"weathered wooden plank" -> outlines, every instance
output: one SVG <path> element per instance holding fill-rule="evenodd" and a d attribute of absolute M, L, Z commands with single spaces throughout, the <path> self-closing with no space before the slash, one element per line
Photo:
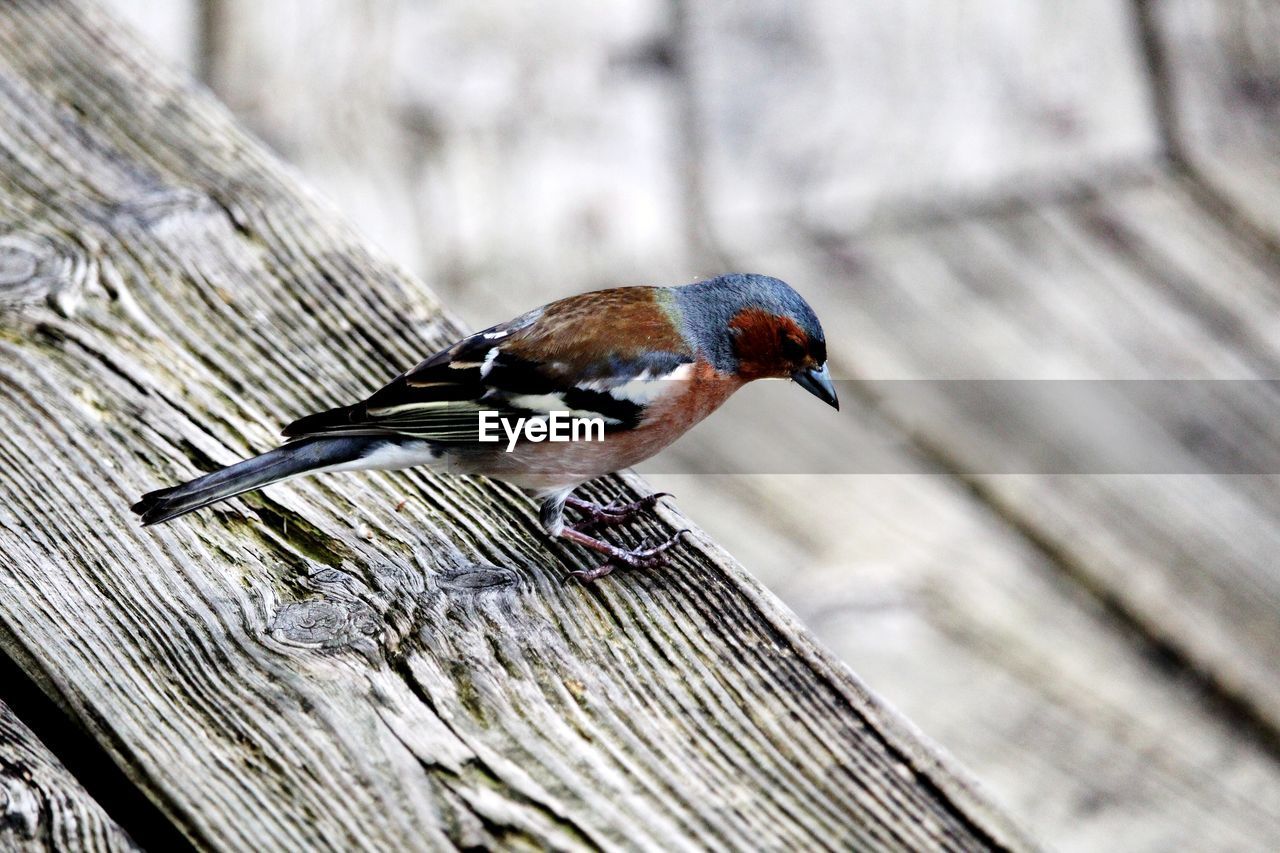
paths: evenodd
<path fill-rule="evenodd" d="M 303 172 L 396 259 L 432 281 L 451 307 L 466 313 L 520 283 L 558 281 L 578 285 L 662 280 L 682 268 L 684 251 L 682 153 L 671 72 L 662 64 L 668 14 L 665 0 L 627 0 L 608 4 L 550 3 L 531 14 L 522 3 L 351 3 L 340 0 L 288 0 L 267 4 L 244 0 L 218 0 L 214 14 L 207 83 L 244 121 Z"/>
<path fill-rule="evenodd" d="M 1265 754 L 1249 737 L 1225 732 L 1193 690 L 1180 690 L 1163 671 L 1147 662 L 1109 618 L 1036 575 L 1048 569 L 1007 540 L 1008 529 L 985 521 L 958 496 L 907 477 L 885 493 L 850 490 L 846 480 L 767 479 L 757 490 L 738 496 L 742 480 L 670 479 L 680 499 L 733 538 L 736 550 L 753 556 L 748 565 L 851 659 L 876 670 L 879 683 L 912 708 L 917 721 L 995 783 L 997 794 L 1031 825 L 1064 846 L 1092 847 L 1112 838 L 1151 848 L 1177 838 L 1210 847 L 1235 844 L 1252 833 L 1269 838 L 1273 816 L 1248 804 L 1248 790 L 1274 790 L 1273 770 Z M 406 263 L 434 270 L 432 234 L 420 248 L 409 218 L 395 214 L 406 168 L 396 165 L 412 147 L 394 133 L 366 135 L 363 127 L 395 128 L 401 120 L 388 89 L 435 93 L 435 76 L 461 81 L 482 76 L 490 55 L 465 57 L 461 73 L 424 62 L 397 75 L 389 74 L 391 31 L 406 26 L 387 19 L 406 12 L 382 7 L 372 35 L 367 24 L 319 27 L 298 39 L 288 36 L 289 5 L 268 7 L 231 4 L 225 20 L 227 72 L 212 81 L 244 113 L 350 209 Z M 893 597 L 895 617 L 921 620 L 911 644 L 901 629 L 893 635 L 902 645 L 872 642 L 876 631 L 854 633 L 850 609 L 863 616 L 860 594 L 882 603 L 872 585 L 888 582 L 878 575 L 851 590 L 849 584 L 864 577 L 848 568 L 861 555 L 918 554 L 919 532 L 896 525 L 888 508 L 966 520 L 938 549 L 915 585 Z M 452 276 L 462 286 L 449 302 L 479 323 L 513 312 L 536 300 L 546 276 L 539 269 L 546 245 L 510 246 L 508 254 Z M 557 277 L 575 289 L 617 281 L 617 269 L 647 270 L 647 279 L 669 277 L 662 251 L 611 266 L 609 241 L 593 247 L 591 270 L 574 257 L 563 259 Z M 1019 597 L 1001 596 L 1010 616 L 991 629 L 986 608 L 969 609 L 964 585 L 990 559 L 1017 566 Z M 1042 118 L 1014 116 L 1022 105 L 1001 103 L 998 119 L 989 110 L 946 114 L 968 128 L 959 138 L 992 138 L 1000 145 L 1045 144 L 1042 135 L 1002 134 L 997 123 L 1045 125 Z M 575 151 L 575 137 L 545 131 L 545 106 L 518 104 L 503 115 L 527 134 Z M 1108 29 L 1101 44 L 1086 44 L 1076 26 L 1072 50 L 1127 51 L 1125 9 L 1112 5 L 1102 17 L 1119 26 Z M 440 130 L 447 138 L 479 123 L 483 139 L 491 132 L 472 104 L 457 100 L 437 109 L 453 119 Z M 1036 177 L 1047 183 L 1079 176 L 1079 165 L 1111 162 L 1121 169 L 1132 157 L 1082 153 L 1073 173 L 1045 165 Z M 971 186 L 953 172 L 938 181 L 946 196 L 1003 188 L 1017 172 Z M 912 199 L 915 174 L 891 169 L 879 205 Z M 1075 752 L 1124 755 L 1127 772 L 1101 776 Z M 935 702 L 920 685 L 937 685 L 958 669 L 971 689 L 950 694 L 947 703 Z M 1092 659 L 1125 661 L 1079 684 L 1081 651 L 1090 648 Z M 495 187 L 468 182 L 474 203 L 494 209 L 507 205 Z M 325 121 L 332 102 L 354 103 L 366 120 L 351 123 Z M 1095 154 L 1106 148 L 1098 128 L 1119 126 L 1107 119 L 1061 146 L 1096 144 Z M 1180 739 L 1161 741 L 1165 707 L 1177 708 Z M 653 142 L 653 136 L 621 138 L 590 136 L 593 148 Z M 298 94 L 258 107 L 263 78 L 273 80 L 271 90 Z M 680 460 L 694 471 L 707 446 L 695 438 Z M 1224 800 L 1203 775 L 1211 769 L 1230 782 L 1231 798 Z M 1143 82 L 1128 70 L 1123 97 L 1141 103 Z M 1034 68 L 1022 83 L 1038 100 L 1049 86 Z M 438 169 L 461 173 L 458 163 L 440 160 L 433 150 L 415 152 Z M 956 603 L 946 608 L 909 606 L 913 595 Z M 361 14 L 350 6 L 322 10 L 327 21 Z M 963 35 L 981 46 L 990 34 L 976 23 Z M 625 155 L 648 165 L 671 155 L 650 152 Z M 819 61 L 795 72 L 817 77 L 832 70 Z M 1148 113 L 1137 108 L 1117 118 L 1140 125 Z M 859 520 L 856 549 L 849 553 L 845 533 Z M 319 56 L 340 56 L 337 68 L 315 68 Z M 354 131 L 362 137 L 337 153 L 328 152 Z M 1080 109 L 1096 114 L 1101 99 L 1089 94 Z M 994 170 L 1019 162 L 1017 155 L 988 161 Z M 1227 768 L 1206 757 L 1223 754 L 1240 757 Z M 955 136 L 939 132 L 921 143 L 943 145 Z M 524 29 L 504 36 L 509 45 L 534 34 Z M 637 121 L 661 121 L 662 111 L 637 113 Z M 598 153 L 581 149 L 575 159 L 593 164 Z M 995 650 L 1035 648 L 1034 652 L 1003 657 Z M 484 159 L 484 171 L 518 168 Z M 487 238 L 507 247 L 512 236 L 500 232 Z M 958 554 L 969 558 L 964 571 L 951 571 Z M 537 74 L 561 60 L 534 60 Z M 813 86 L 809 76 L 791 89 L 801 94 Z M 1127 792 L 1154 789 L 1165 795 L 1123 796 Z M 650 35 L 642 30 L 632 43 L 638 51 Z M 637 203 L 629 190 L 617 198 L 625 206 Z M 1069 679 L 1070 692 L 1054 687 L 1054 678 Z M 738 38 L 738 34 L 714 31 L 709 39 Z M 463 9 L 432 12 L 455 20 Z M 1162 749 L 1159 760 L 1142 762 L 1152 749 Z M 815 531 L 811 518 L 830 519 Z M 300 132 L 323 124 L 323 134 Z M 991 585 L 1014 581 L 992 576 Z M 754 105 L 767 112 L 775 102 Z M 807 292 L 820 282 L 803 281 Z M 362 53 L 359 43 L 378 47 Z M 409 193 L 424 192 L 410 182 Z"/>
<path fill-rule="evenodd" d="M 822 240 L 820 249 L 760 258 L 752 263 L 801 280 L 826 276 L 842 282 L 846 289 L 821 307 L 843 331 L 830 344 L 844 370 L 874 378 L 1257 378 L 1277 375 L 1274 292 L 1267 256 L 1220 225 L 1173 181 L 1070 205 L 1017 211 L 982 222 L 943 223 L 917 234 Z M 1170 427 L 1163 449 L 1186 464 L 1181 475 L 973 475 L 970 484 L 1056 557 L 1062 566 L 1128 615 L 1142 630 L 1184 659 L 1273 730 L 1280 725 L 1280 644 L 1273 626 L 1280 599 L 1280 578 L 1273 569 L 1280 538 L 1272 477 L 1205 474 L 1198 455 L 1208 448 L 1225 459 L 1274 460 L 1274 423 L 1260 423 L 1245 397 L 1225 401 L 1211 435 Z M 984 424 L 1004 422 L 1007 412 L 970 412 L 942 401 L 935 418 L 895 411 L 911 432 L 962 469 L 990 456 L 991 442 L 1000 440 Z M 1045 422 L 1028 427 L 1053 436 L 1057 424 Z"/>
<path fill-rule="evenodd" d="M 859 475 L 714 475 L 734 467 L 722 435 L 709 424 L 682 443 L 665 469 L 689 472 L 650 475 L 655 487 L 675 492 L 684 511 L 707 519 L 708 530 L 743 544 L 745 566 L 787 601 L 803 622 L 929 735 L 962 760 L 1013 815 L 1059 850 L 1269 849 L 1280 842 L 1280 764 L 1264 739 L 1228 715 L 1215 695 L 1160 659 L 1156 650 L 1062 573 L 1011 526 L 960 485 L 906 454 L 884 467 L 900 473 Z M 835 424 L 798 417 L 772 389 L 749 389 L 724 412 L 747 429 L 821 449 L 820 457 L 836 461 L 850 444 L 843 434 L 856 419 L 860 443 L 878 420 L 850 399 Z M 735 462 L 749 471 L 751 458 Z"/>
<path fill-rule="evenodd" d="M 531 18 L 515 6 L 455 4 L 212 1 L 209 84 L 234 110 L 327 193 L 400 262 L 434 280 L 451 305 L 468 314 L 514 288 L 530 290 L 551 276 L 589 286 L 628 280 L 690 280 L 704 273 L 707 230 L 765 235 L 795 221 L 844 221 L 1035 185 L 1051 191 L 1105 169 L 1124 175 L 1158 149 L 1129 5 L 1111 0 L 1081 4 L 984 2 L 956 10 L 921 1 L 870 11 L 826 0 L 751 5 L 634 0 L 597 7 L 553 3 Z"/>
<path fill-rule="evenodd" d="M 1267 766 L 1247 737 L 1227 746 L 1215 741 L 1217 726 L 1207 712 L 1194 713 L 1195 699 L 1178 694 L 1148 703 L 1148 697 L 1170 688 L 1152 666 L 1144 674 L 1149 682 L 1129 673 L 1098 672 L 1092 683 L 1065 696 L 1034 683 L 1024 691 L 1034 698 L 1015 704 L 1021 711 L 1003 713 L 1006 681 L 1024 676 L 1024 671 L 1061 674 L 1065 679 L 1080 659 L 1068 651 L 1094 646 L 1097 634 L 1116 631 L 1103 616 L 1096 622 L 1080 617 L 1080 638 L 1072 635 L 1068 626 L 1077 623 L 1058 616 L 1061 643 L 1037 650 L 1034 666 L 1003 659 L 990 650 L 1035 647 L 1040 625 L 1069 605 L 1051 597 L 1062 594 L 1025 581 L 1020 588 L 1035 604 L 1009 610 L 1026 616 L 1005 622 L 997 641 L 980 619 L 966 619 L 970 611 L 962 607 L 942 609 L 942 617 L 926 607 L 922 618 L 932 619 L 919 632 L 920 637 L 943 638 L 932 644 L 918 643 L 906 655 L 880 646 L 869 650 L 848 637 L 855 622 L 839 621 L 845 630 L 823 634 L 854 660 L 878 673 L 878 683 L 912 710 L 913 716 L 944 743 L 958 750 L 983 776 L 995 779 L 997 792 L 1032 824 L 1054 839 L 1120 839 L 1157 845 L 1173 838 L 1193 839 L 1208 847 L 1233 844 L 1249 826 L 1264 833 L 1267 822 L 1246 808 L 1239 812 L 1221 802 L 1204 784 L 1202 774 L 1210 764 L 1184 759 L 1185 755 L 1246 755 L 1235 768 L 1212 767 L 1216 775 L 1244 780 L 1234 791 L 1247 791 L 1253 771 L 1238 769 L 1242 766 Z M 371 39 L 366 25 L 324 27 L 297 41 L 279 36 L 297 28 L 278 25 L 290 14 L 288 6 L 261 11 L 232 4 L 227 23 L 230 74 L 218 85 L 230 96 L 257 90 L 261 74 L 236 73 L 236 66 L 273 68 L 276 91 L 301 89 L 300 96 L 270 106 L 273 111 L 289 111 L 288 120 L 264 121 L 264 128 L 302 162 L 305 170 L 339 170 L 344 178 L 327 186 L 335 197 L 354 199 L 343 204 L 357 210 L 359 198 L 371 199 L 371 229 L 391 227 L 393 251 L 412 264 L 433 247 L 416 248 L 403 216 L 391 215 L 390 222 L 378 225 L 379 206 L 394 211 L 398 189 L 394 177 L 399 167 L 391 169 L 392 180 L 380 180 L 369 189 L 360 189 L 356 170 L 388 156 L 394 164 L 406 149 L 390 134 L 376 145 L 368 134 L 364 146 L 339 153 L 333 165 L 305 151 L 311 136 L 292 129 L 316 122 L 315 111 L 327 112 L 329 102 L 355 100 L 372 120 L 325 127 L 324 138 L 360 130 L 362 124 L 395 123 L 396 106 L 386 95 L 388 75 L 381 71 L 361 78 L 360 66 L 386 69 L 388 50 L 377 50 L 369 57 L 358 56 L 358 41 L 386 47 L 385 29 L 397 29 L 383 17 Z M 681 478 L 678 494 L 704 518 L 722 521 L 720 529 L 732 531 L 739 550 L 752 554 L 751 568 L 768 570 L 762 555 L 774 555 L 775 570 L 763 578 L 792 602 L 804 618 L 821 628 L 841 618 L 845 610 L 828 606 L 834 588 L 849 577 L 838 540 L 819 545 L 801 540 L 813 537 L 813 528 L 803 521 L 838 506 L 849 514 L 832 520 L 833 529 L 844 531 L 859 518 L 884 522 L 861 532 L 857 540 L 874 553 L 893 554 L 915 542 L 914 533 L 905 544 L 892 536 L 896 528 L 878 512 L 884 506 L 932 506 L 933 501 L 948 504 L 931 489 L 910 489 L 897 501 L 879 493 L 852 502 L 848 490 L 829 481 L 805 481 L 804 487 L 781 488 L 794 480 L 770 481 L 757 492 L 733 503 L 726 486 L 707 488 L 705 482 Z M 544 277 L 515 265 L 496 276 L 492 269 L 471 269 L 471 275 L 454 279 L 467 284 L 452 302 L 481 322 L 525 306 Z M 1159 720 L 1152 711 L 1167 704 L 1185 709 L 1177 730 L 1196 733 L 1168 746 L 1170 757 L 1132 775 L 1097 776 L 1090 766 L 1074 762 L 1075 753 L 1060 746 L 1065 743 L 1118 754 L 1138 754 L 1158 742 Z M 989 542 L 980 534 L 1004 537 L 973 521 L 972 542 L 967 539 L 939 550 L 947 559 L 922 576 L 929 579 L 925 594 L 932 600 L 965 599 L 950 587 L 965 580 L 970 572 L 950 572 L 950 554 L 974 554 L 974 562 L 984 565 L 975 555 L 1017 553 L 1016 547 Z M 289 77 L 288 68 L 310 68 L 318 54 L 352 58 L 341 63 L 335 82 L 326 77 L 322 86 L 332 85 L 336 96 L 312 99 L 298 81 L 329 71 L 314 68 L 303 77 Z M 942 706 L 918 686 L 935 683 L 939 675 L 958 668 L 965 670 L 974 689 Z M 1050 767 L 1063 778 L 1003 772 L 1001 761 L 1015 762 L 1021 768 L 1027 761 Z M 1096 658 L 1132 658 L 1135 654 L 1122 638 L 1097 646 Z M 1145 784 L 1154 784 L 1174 793 L 1166 797 L 1118 797 L 1119 792 L 1138 790 Z M 980 130 L 992 114 L 987 110 L 954 116 L 967 122 L 971 131 Z M 1054 723 L 1042 739 L 1032 740 L 1021 734 L 1033 729 L 1027 721 L 1048 719 Z M 596 283 L 595 273 L 570 270 L 562 277 L 577 287 Z M 826 565 L 832 569 L 818 601 L 813 601 L 810 584 Z M 1078 693 L 1090 691 L 1108 695 L 1123 711 L 1113 711 L 1107 702 L 1078 699 Z M 1107 51 L 1124 42 L 1124 26 L 1107 29 Z M 416 89 L 430 64 L 423 62 L 412 79 L 395 84 Z M 324 10 L 325 17 L 360 14 L 351 7 Z M 697 462 L 702 447 L 695 442 L 693 452 L 681 455 L 685 462 Z M 1064 793 L 1052 800 L 1036 799 L 1047 787 Z M 949 177 L 938 182 L 951 195 L 972 191 L 950 187 Z M 1005 138 L 995 134 L 1001 144 L 1024 143 L 1022 135 Z M 805 73 L 825 73 L 825 66 L 818 62 L 805 67 Z M 1112 23 L 1122 22 L 1120 6 L 1108 10 Z M 1052 181 L 1063 173 L 1047 168 L 1041 178 Z M 1170 231 L 1179 247 L 1185 244 L 1180 228 Z M 759 494 L 785 495 L 786 500 L 765 501 Z M 936 142 L 964 137 L 937 133 Z M 571 138 L 552 137 L 559 146 L 571 143 Z M 333 43 L 335 48 L 315 50 L 316 43 Z M 1246 179 L 1239 181 L 1243 187 L 1264 186 Z M 1142 121 L 1142 111 L 1133 111 L 1129 118 Z M 253 25 L 255 15 L 269 22 L 265 25 Z M 402 14 L 382 7 L 381 16 Z M 460 113 L 468 108 L 466 102 L 452 108 Z M 770 512 L 760 512 L 760 503 L 769 503 Z M 806 92 L 807 84 L 794 86 L 793 91 Z M 1043 79 L 1031 84 L 1044 92 Z M 1013 161 L 992 159 L 996 167 Z M 891 181 L 911 178 L 891 173 Z M 989 725 L 980 728 L 971 724 L 975 719 Z M 730 38 L 726 33 L 712 33 L 714 38 Z M 900 197 L 890 192 L 884 204 Z M 246 112 L 252 120 L 257 112 L 251 107 Z M 1259 787 L 1266 790 L 1264 769 Z M 1096 97 L 1084 106 L 1095 109 Z M 1152 223 L 1162 222 L 1156 210 Z M 1205 743 L 1203 750 L 1187 743 Z M 798 576 L 795 566 L 807 567 Z M 498 196 L 486 190 L 486 199 Z M 999 190 L 1006 181 L 991 185 Z M 349 180 L 355 189 L 340 184 Z M 941 57 L 939 66 L 952 58 Z M 958 627 L 946 620 L 962 621 Z M 519 257 L 519 246 L 510 255 Z"/>
<path fill-rule="evenodd" d="M 1242 218 L 1242 225 L 1261 229 L 1273 246 L 1280 245 L 1280 191 L 1280 169 L 1276 166 L 1280 145 L 1277 117 L 1280 105 L 1280 10 L 1275 3 L 1210 0 L 1166 0 L 1140 3 L 1164 118 L 1164 128 L 1174 159 L 1206 181 L 1227 214 Z"/>
<path fill-rule="evenodd" d="M 1157 83 L 1163 87 L 1168 132 L 1182 155 L 1194 158 L 1221 158 L 1265 159 L 1274 156 L 1280 141 L 1275 122 L 1280 99 L 1280 14 L 1275 4 L 1256 0 L 1226 3 L 1222 0 L 1143 0 Z"/>
<path fill-rule="evenodd" d="M 9 851 L 131 851 L 139 849 L 35 735 L 4 703 L 0 701 L 0 848 Z"/>
<path fill-rule="evenodd" d="M 864 5 L 830 0 L 778 0 L 766 3 L 690 2 L 688 59 L 696 97 L 707 205 L 715 233 L 727 241 L 764 238 L 798 224 L 846 227 L 900 207 L 938 208 L 958 199 L 1018 191 L 1050 191 L 1105 170 L 1121 174 L 1149 159 L 1158 146 L 1130 4 L 1108 0 L 1069 3 L 988 1 L 975 3 L 917 2 Z"/>
<path fill-rule="evenodd" d="M 10 303 L 0 335 L 0 553 L 0 620 L 22 659 L 39 660 L 50 687 L 195 843 L 234 849 L 516 846 L 989 848 L 1025 845 L 1011 826 L 703 535 L 667 573 L 629 575 L 587 591 L 562 580 L 579 558 L 541 540 L 529 503 L 506 488 L 423 475 L 339 477 L 291 485 L 157 531 L 132 528 L 124 507 L 142 489 L 271 444 L 278 424 L 306 409 L 362 393 L 457 333 L 428 292 L 371 257 L 360 241 L 312 202 L 203 94 L 158 68 L 94 9 L 50 1 L 7 4 L 0 13 L 0 205 Z"/>

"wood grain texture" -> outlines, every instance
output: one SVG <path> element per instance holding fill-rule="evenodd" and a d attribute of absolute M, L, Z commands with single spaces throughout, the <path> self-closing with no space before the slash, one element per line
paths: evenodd
<path fill-rule="evenodd" d="M 1183 154 L 1191 158 L 1234 158 L 1257 159 L 1275 155 L 1280 139 L 1276 121 L 1280 103 L 1280 10 L 1264 0 L 1164 0 L 1144 3 L 1160 84 L 1164 89 L 1170 134 Z"/>
<path fill-rule="evenodd" d="M 397 259 L 429 280 L 452 307 L 465 312 L 498 302 L 525 282 L 560 282 L 563 289 L 654 281 L 684 271 L 685 231 L 680 165 L 684 158 L 674 102 L 675 82 L 665 51 L 671 24 L 665 0 L 625 0 L 604 5 L 563 2 L 542 3 L 535 14 L 523 2 L 388 2 L 215 0 L 207 81 L 221 99 Z"/>
<path fill-rule="evenodd" d="M 1123 176 L 1156 154 L 1158 140 L 1130 8 L 1115 0 L 1070 4 L 986 0 L 957 9 L 923 0 L 871 10 L 828 0 L 740 3 L 633 0 L 594 7 L 572 2 L 546 3 L 532 16 L 519 3 L 464 3 L 208 0 L 206 81 L 245 121 L 341 206 L 398 261 L 432 280 L 450 304 L 467 314 L 556 278 L 577 289 L 629 283 L 691 280 L 716 271 L 715 230 L 763 238 L 801 222 L 847 222 L 1035 187 L 1051 193 L 1104 169 Z M 113 0 L 129 8 L 144 0 Z"/>
<path fill-rule="evenodd" d="M 21 661 L 39 661 L 43 681 L 197 845 L 230 849 L 396 849 L 456 846 L 689 848 L 697 846 L 991 849 L 1027 843 L 934 749 L 873 697 L 704 535 L 665 573 L 633 574 L 585 591 L 563 579 L 584 558 L 543 541 L 528 501 L 496 485 L 419 474 L 334 477 L 288 485 L 154 531 L 134 528 L 125 508 L 136 493 L 272 444 L 279 424 L 315 407 L 358 396 L 458 333 L 429 292 L 390 267 L 302 190 L 201 91 L 161 69 L 93 7 L 33 0 L 0 9 L 0 207 L 7 306 L 0 329 L 0 618 L 4 647 Z M 651 535 L 684 521 L 670 511 L 638 532 Z M 638 480 L 611 480 L 594 493 L 635 492 Z"/>
<path fill-rule="evenodd" d="M 764 218 L 817 221 L 838 232 L 906 205 L 907 219 L 989 217 L 1001 197 L 1037 195 L 1102 168 L 1133 178 L 1156 145 L 1127 4 L 967 6 L 964 21 L 907 4 L 868 13 L 822 4 L 676 4 L 687 16 L 666 21 L 659 4 L 629 4 L 615 25 L 575 24 L 578 42 L 540 56 L 544 32 L 505 16 L 477 24 L 462 4 L 380 4 L 372 18 L 357 4 L 321 4 L 311 24 L 299 21 L 296 4 L 211 3 L 220 15 L 212 84 L 222 95 L 409 267 L 428 271 L 456 310 L 480 325 L 544 299 L 549 257 L 567 290 L 628 280 L 677 281 L 716 271 L 687 265 L 664 243 L 619 240 L 630 209 L 674 211 L 673 173 L 702 193 L 732 242 Z M 665 477 L 659 478 L 694 515 L 734 542 L 735 552 L 845 659 L 978 774 L 1017 817 L 1062 849 L 1270 848 L 1276 846 L 1276 770 L 1270 751 L 1177 666 L 1160 663 L 1150 642 L 1070 581 L 1011 524 L 945 477 Z M 1196 307 L 1200 281 L 1247 279 L 1242 310 L 1270 316 L 1256 258 L 1214 248 L 1215 225 L 1202 209 L 1156 195 L 1127 210 L 1124 223 L 1198 271 L 1189 288 L 1175 275 L 1171 294 Z M 583 175 L 605 161 L 637 167 L 646 180 L 633 185 L 626 174 L 590 178 L 612 190 L 603 237 L 582 243 L 560 214 L 528 227 L 530 199 L 512 199 L 495 174 Z M 1204 93 L 1206 110 L 1234 103 L 1234 64 L 1216 57 L 1224 39 L 1203 28 L 1200 43 L 1170 55 L 1184 73 L 1213 72 L 1228 88 Z M 749 392 L 723 413 L 747 429 L 774 436 L 789 427 Z M 677 461 L 691 471 L 734 468 L 714 442 L 697 432 L 676 448 Z M 1267 13 L 1257 4 L 1160 3 L 1146 4 L 1162 16 L 1198 5 L 1196 25 Z M 1264 162 L 1222 174 L 1255 204 L 1275 205 Z M 596 81 L 575 100 L 553 104 L 525 92 L 542 90 L 546 77 Z M 706 164 L 672 147 L 674 121 L 711 148 Z M 844 449 L 854 435 L 822 429 L 817 416 L 795 438 Z M 847 276 L 823 274 L 795 282 L 807 293 L 850 287 Z M 674 67 L 638 63 L 620 78 L 609 55 L 675 60 Z M 496 67 L 508 51 L 534 80 L 524 87 Z M 1242 332 L 1241 348 L 1266 347 L 1273 335 L 1256 327 Z M 804 237 L 771 224 L 759 242 L 787 243 Z M 660 101 L 695 95 L 693 113 L 680 116 Z M 519 140 L 532 140 L 569 157 L 535 156 Z M 1263 43 L 1235 57 L 1247 68 L 1268 50 Z M 612 121 L 597 125 L 591 114 L 603 98 Z M 930 253 L 935 233 L 905 234 Z M 547 239 L 572 243 L 572 253 L 548 252 Z M 429 104 L 426 122 L 404 104 Z M 456 202 L 438 188 L 466 186 Z M 902 432 L 887 428 L 888 442 L 906 443 Z M 1228 122 L 1214 145 L 1232 143 Z M 550 7 L 546 23 L 553 28 L 562 7 Z M 1266 131 L 1265 110 L 1249 130 Z"/>
<path fill-rule="evenodd" d="M 1203 181 L 1210 196 L 1222 207 L 1222 216 L 1234 219 L 1242 232 L 1256 231 L 1274 249 L 1280 245 L 1280 169 L 1277 165 L 1280 148 L 1280 7 L 1263 0 L 1229 2 L 1222 0 L 1145 0 L 1139 5 L 1147 32 L 1148 51 L 1170 153 L 1179 165 Z"/>
<path fill-rule="evenodd" d="M 1158 145 L 1130 4 L 1108 0 L 1070 3 L 988 0 L 960 5 L 923 0 L 867 6 L 831 0 L 735 2 L 689 2 L 690 42 L 687 52 L 703 146 L 707 205 L 715 233 L 726 239 L 767 239 L 797 225 L 849 227 L 907 206 L 935 210 L 959 201 L 1013 191 L 1053 191 L 1102 170 L 1122 174 L 1150 159 Z"/>
<path fill-rule="evenodd" d="M 819 309 L 836 318 L 844 333 L 828 345 L 845 375 L 885 378 L 980 378 L 1245 379 L 1277 376 L 1276 296 L 1270 255 L 1214 218 L 1175 179 L 1067 205 L 1017 210 L 988 220 L 945 223 L 916 234 L 821 239 L 808 253 L 774 255 L 763 265 L 799 280 L 827 277 L 844 282 L 846 290 Z M 1183 430 L 1172 417 L 1154 437 L 1171 457 L 1184 459 L 1178 475 L 971 475 L 969 486 L 1054 557 L 1060 566 L 1227 693 L 1274 732 L 1280 727 L 1280 645 L 1273 621 L 1280 604 L 1280 580 L 1273 561 L 1280 543 L 1273 475 L 1237 476 L 1203 473 L 1198 454 L 1257 461 L 1275 459 L 1276 432 L 1245 400 L 1223 402 L 1210 433 Z M 899 425 L 959 470 L 980 471 L 998 438 L 982 424 L 1007 421 L 1007 411 L 964 411 L 945 403 L 928 418 L 895 410 Z M 1057 423 L 1028 423 L 1031 434 L 1054 435 Z"/>
<path fill-rule="evenodd" d="M 134 851 L 138 849 L 123 830 L 111 819 L 57 759 L 4 703 L 0 701 L 0 849 L 22 853 L 41 851 Z"/>
<path fill-rule="evenodd" d="M 928 734 L 963 761 L 1003 805 L 1035 834 L 1061 850 L 1268 850 L 1280 841 L 1280 763 L 1267 742 L 1226 712 L 1218 696 L 1160 657 L 1157 649 L 1063 573 L 1010 523 L 906 446 L 889 474 L 726 475 L 725 444 L 696 431 L 674 449 L 686 474 L 652 474 L 654 487 L 675 492 L 684 511 L 706 518 L 709 531 L 741 542 L 746 567 L 787 601 L 804 623 Z M 723 412 L 749 430 L 807 443 L 826 459 L 861 450 L 867 433 L 883 432 L 887 448 L 898 432 L 850 398 L 829 428 L 822 418 L 797 417 L 798 405 L 747 388 Z"/>

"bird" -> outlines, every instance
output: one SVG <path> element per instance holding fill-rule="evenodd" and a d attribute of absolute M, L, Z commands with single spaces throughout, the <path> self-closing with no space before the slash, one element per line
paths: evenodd
<path fill-rule="evenodd" d="M 575 489 L 588 481 L 634 465 L 656 454 L 714 411 L 742 386 L 759 379 L 789 379 L 837 410 L 840 404 L 828 368 L 824 330 L 810 305 L 787 283 L 767 275 L 735 273 L 680 286 L 625 286 L 568 296 L 458 340 L 395 378 L 361 402 L 308 415 L 285 426 L 283 445 L 174 487 L 149 492 L 131 507 L 145 526 L 165 522 L 223 500 L 298 476 L 324 472 L 424 467 L 456 474 L 481 475 L 509 482 L 540 503 L 538 517 L 548 536 L 580 545 L 602 556 L 603 563 L 570 573 L 582 583 L 592 582 L 619 568 L 661 567 L 686 529 L 657 544 L 625 548 L 598 538 L 599 529 L 626 524 L 667 494 L 652 494 L 633 502 L 594 503 L 572 496 Z M 600 425 L 571 441 L 538 440 L 559 413 Z M 573 524 L 565 519 L 566 506 L 583 517 Z M 494 441 L 495 422 L 507 431 Z"/>

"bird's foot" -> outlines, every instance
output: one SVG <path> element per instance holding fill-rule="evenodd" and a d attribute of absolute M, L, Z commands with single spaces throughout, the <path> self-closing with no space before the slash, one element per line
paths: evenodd
<path fill-rule="evenodd" d="M 560 535 L 565 539 L 605 555 L 607 561 L 593 568 L 571 571 L 571 575 L 580 582 L 586 584 L 608 575 L 616 568 L 651 569 L 667 565 L 666 551 L 675 546 L 683 535 L 691 531 L 682 528 L 670 538 L 651 547 L 647 542 L 635 549 L 625 549 L 595 538 L 573 528 L 566 528 Z"/>
<path fill-rule="evenodd" d="M 613 501 L 603 505 L 570 496 L 564 503 L 586 516 L 583 520 L 569 526 L 573 531 L 584 532 L 624 524 L 632 520 L 637 515 L 652 508 L 661 498 L 670 496 L 669 493 L 659 492 L 644 497 L 632 502 Z"/>

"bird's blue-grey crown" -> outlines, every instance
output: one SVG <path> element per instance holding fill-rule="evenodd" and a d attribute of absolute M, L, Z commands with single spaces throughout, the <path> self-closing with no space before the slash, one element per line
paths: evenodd
<path fill-rule="evenodd" d="M 726 333 L 733 318 L 746 309 L 757 308 L 777 316 L 790 318 L 803 330 L 812 345 L 821 349 L 825 361 L 825 338 L 820 322 L 811 307 L 790 285 L 779 279 L 765 275 L 734 273 L 676 288 L 676 296 L 685 333 L 706 355 L 711 364 L 723 372 L 734 372 L 737 366 L 732 337 Z"/>

